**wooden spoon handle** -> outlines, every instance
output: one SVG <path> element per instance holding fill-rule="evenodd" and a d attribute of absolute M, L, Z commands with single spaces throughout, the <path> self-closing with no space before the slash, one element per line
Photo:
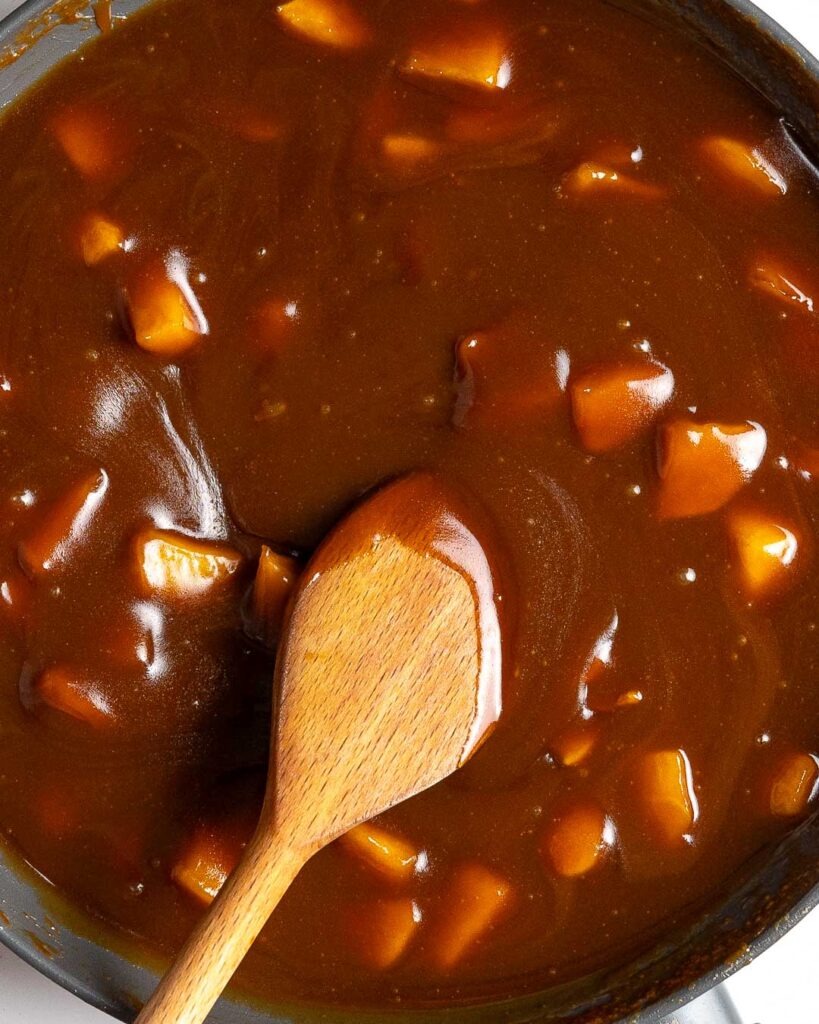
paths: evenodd
<path fill-rule="evenodd" d="M 194 930 L 177 958 L 136 1020 L 136 1024 L 202 1024 L 273 911 L 307 859 L 307 854 L 280 846 L 261 828 L 246 850 L 241 862 L 229 879 L 209 912 Z"/>

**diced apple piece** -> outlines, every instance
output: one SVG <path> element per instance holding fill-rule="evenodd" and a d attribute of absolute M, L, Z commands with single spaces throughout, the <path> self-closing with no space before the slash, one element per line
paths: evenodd
<path fill-rule="evenodd" d="M 437 966 L 445 970 L 452 968 L 463 959 L 510 908 L 513 901 L 513 888 L 507 880 L 480 864 L 466 863 L 457 868 L 451 880 L 446 905 L 446 918 L 441 924 L 433 948 L 432 956 Z"/>
<path fill-rule="evenodd" d="M 631 689 L 620 694 L 617 698 L 615 704 L 617 708 L 624 708 L 635 707 L 641 704 L 644 698 L 643 692 L 638 689 Z"/>
<path fill-rule="evenodd" d="M 655 200 L 665 196 L 665 190 L 658 186 L 641 180 L 633 176 L 626 175 L 612 168 L 589 160 L 581 164 L 566 175 L 563 181 L 563 190 L 566 194 L 576 196 L 608 193 L 648 200 Z"/>
<path fill-rule="evenodd" d="M 771 786 L 770 797 L 770 805 L 771 813 L 778 817 L 797 817 L 806 814 L 810 805 L 819 795 L 819 757 L 812 754 L 793 752 L 783 759 L 778 766 Z"/>
<path fill-rule="evenodd" d="M 63 110 L 52 120 L 51 126 L 57 140 L 71 163 L 84 176 L 91 179 L 107 178 L 115 171 L 123 156 L 123 142 L 101 111 L 90 108 L 71 107 Z"/>
<path fill-rule="evenodd" d="M 544 838 L 543 851 L 549 865 L 556 874 L 566 878 L 576 878 L 586 874 L 594 868 L 615 840 L 615 831 L 612 822 L 601 808 L 590 802 L 577 805 L 554 821 L 548 829 Z"/>
<path fill-rule="evenodd" d="M 171 870 L 171 879 L 200 903 L 210 903 L 216 896 L 227 878 L 236 866 L 258 823 L 263 794 L 262 779 L 256 772 L 231 777 L 217 784 L 209 797 L 207 813 L 190 832 L 181 847 Z"/>
<path fill-rule="evenodd" d="M 583 446 L 592 453 L 603 453 L 620 447 L 637 438 L 671 399 L 674 392 L 674 376 L 670 369 L 657 362 L 646 360 L 600 367 L 589 371 L 570 382 L 570 392 L 574 421 Z"/>
<path fill-rule="evenodd" d="M 395 169 L 408 168 L 415 168 L 421 164 L 427 163 L 440 155 L 441 147 L 439 143 L 427 137 L 413 133 L 392 133 L 384 136 L 382 143 L 382 153 L 389 164 Z"/>
<path fill-rule="evenodd" d="M 170 358 L 183 354 L 199 342 L 206 332 L 201 317 L 191 303 L 191 298 L 176 280 L 171 279 L 165 267 L 153 266 L 142 273 L 126 294 L 128 312 L 134 339 L 139 346 L 149 352 Z"/>
<path fill-rule="evenodd" d="M 747 597 L 752 600 L 769 598 L 782 592 L 793 581 L 797 560 L 801 550 L 796 529 L 793 525 L 786 525 L 762 511 L 750 509 L 735 510 L 728 518 L 728 531 L 736 555 L 741 586 Z"/>
<path fill-rule="evenodd" d="M 422 920 L 421 910 L 413 899 L 406 898 L 394 898 L 377 900 L 354 909 L 351 916 L 350 931 L 353 943 L 363 962 L 373 969 L 385 970 L 394 965 L 406 951 Z"/>
<path fill-rule="evenodd" d="M 699 816 L 699 809 L 694 787 L 691 767 L 687 754 L 682 749 L 656 751 L 644 755 L 639 772 L 639 788 L 648 822 L 662 844 L 674 847 L 686 842 Z"/>
<path fill-rule="evenodd" d="M 91 213 L 81 223 L 79 241 L 80 251 L 85 264 L 90 267 L 94 266 L 115 253 L 121 250 L 126 237 L 119 226 L 109 219 L 98 213 Z"/>
<path fill-rule="evenodd" d="M 750 421 L 738 424 L 703 423 L 690 419 L 678 419 L 664 425 L 660 431 L 659 474 L 660 478 L 659 513 L 662 518 L 681 518 L 706 514 L 721 508 L 738 493 L 760 467 L 767 448 L 767 435 L 762 426 Z"/>
<path fill-rule="evenodd" d="M 400 66 L 401 73 L 409 78 L 437 86 L 463 88 L 488 92 L 506 89 L 511 80 L 512 68 L 507 39 L 495 30 L 480 34 L 464 35 L 461 30 L 457 36 L 442 34 L 417 45 Z"/>
<path fill-rule="evenodd" d="M 265 544 L 261 551 L 250 602 L 250 628 L 252 635 L 270 647 L 274 647 L 279 638 L 286 605 L 295 585 L 299 570 L 298 562 L 294 558 L 278 554 Z"/>
<path fill-rule="evenodd" d="M 774 259 L 769 257 L 761 257 L 755 262 L 750 275 L 750 282 L 757 289 L 772 296 L 790 307 L 797 306 L 811 313 L 817 312 L 817 305 L 813 296 L 813 291 L 804 282 L 798 283 L 794 274 Z"/>
<path fill-rule="evenodd" d="M 783 176 L 770 160 L 757 148 L 746 142 L 722 136 L 711 136 L 702 141 L 702 152 L 715 168 L 732 181 L 737 182 L 750 187 L 760 194 L 774 197 L 786 194 L 788 188 L 787 183 Z"/>
<path fill-rule="evenodd" d="M 212 587 L 225 584 L 238 570 L 242 562 L 241 554 L 228 546 L 215 542 L 198 540 L 187 536 L 155 529 L 146 529 L 136 538 L 136 552 L 138 568 L 146 590 L 151 593 L 158 593 L 171 597 L 199 596 Z"/>
<path fill-rule="evenodd" d="M 52 708 L 94 727 L 104 727 L 113 724 L 116 717 L 110 703 L 97 685 L 84 679 L 67 666 L 54 666 L 43 671 L 35 682 L 34 691 L 35 697 Z"/>
<path fill-rule="evenodd" d="M 342 849 L 354 856 L 370 869 L 395 884 L 406 882 L 412 877 L 416 870 L 422 852 L 406 840 L 370 823 L 366 823 L 355 827 L 339 838 L 338 842 Z"/>
<path fill-rule="evenodd" d="M 556 408 L 562 397 L 558 380 L 558 370 L 555 363 L 538 367 L 532 365 L 529 327 L 513 320 L 490 330 L 463 336 L 455 345 L 456 400 L 453 420 L 458 427 L 481 423 L 494 426 L 503 421 L 517 424 L 526 419 L 544 417 Z"/>
<path fill-rule="evenodd" d="M 26 571 L 34 577 L 57 569 L 71 557 L 74 549 L 82 540 L 107 491 L 108 477 L 104 470 L 97 470 L 82 479 L 64 493 L 50 508 L 37 530 L 19 544 L 20 561 Z"/>
<path fill-rule="evenodd" d="M 172 880 L 181 888 L 203 904 L 212 902 L 239 861 L 244 844 L 230 831 L 223 833 L 211 825 L 200 825 L 189 838 L 171 872 Z"/>
<path fill-rule="evenodd" d="M 554 742 L 552 746 L 552 751 L 558 763 L 565 767 L 574 767 L 586 761 L 591 754 L 599 739 L 599 729 L 593 723 L 586 723 L 571 727 L 563 732 Z"/>
<path fill-rule="evenodd" d="M 276 11 L 280 22 L 287 30 L 312 42 L 344 49 L 355 49 L 364 46 L 371 41 L 372 33 L 367 23 L 347 0 L 290 0 L 277 6 Z"/>

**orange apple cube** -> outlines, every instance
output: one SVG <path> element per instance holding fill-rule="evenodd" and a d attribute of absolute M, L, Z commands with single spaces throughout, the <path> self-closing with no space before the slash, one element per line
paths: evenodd
<path fill-rule="evenodd" d="M 122 249 L 125 238 L 124 234 L 119 226 L 99 213 L 91 213 L 83 221 L 80 228 L 79 246 L 82 257 L 86 265 L 91 268 Z"/>
<path fill-rule="evenodd" d="M 245 844 L 230 831 L 222 832 L 211 825 L 200 825 L 188 839 L 171 871 L 171 878 L 178 886 L 201 903 L 207 904 L 213 901 L 238 862 Z"/>
<path fill-rule="evenodd" d="M 181 598 L 200 595 L 215 587 L 228 583 L 243 563 L 240 553 L 224 544 L 196 539 L 184 535 L 156 529 L 145 529 L 136 538 L 136 558 L 140 577 L 147 592 L 174 598 Z"/>
<path fill-rule="evenodd" d="M 422 914 L 416 902 L 408 898 L 394 898 L 374 901 L 356 908 L 351 915 L 349 930 L 353 944 L 361 959 L 366 965 L 375 970 L 386 970 L 392 966 L 403 956 L 421 924 Z"/>
<path fill-rule="evenodd" d="M 771 296 L 791 308 L 797 307 L 814 314 L 819 307 L 814 299 L 814 288 L 809 288 L 805 282 L 797 283 L 797 275 L 770 257 L 760 257 L 753 266 L 750 275 L 750 283 L 757 289 Z"/>
<path fill-rule="evenodd" d="M 440 144 L 424 136 L 413 133 L 391 133 L 384 136 L 382 140 L 382 153 L 387 162 L 395 169 L 409 168 L 413 169 L 422 164 L 428 163 L 440 155 L 441 151 Z"/>
<path fill-rule="evenodd" d="M 280 22 L 286 30 L 309 41 L 346 50 L 363 47 L 371 41 L 372 33 L 367 23 L 347 0 L 290 0 L 277 6 L 276 11 Z"/>
<path fill-rule="evenodd" d="M 660 478 L 659 513 L 662 518 L 680 518 L 703 515 L 721 508 L 740 491 L 760 467 L 767 448 L 767 435 L 762 425 L 749 421 L 737 424 L 705 423 L 685 418 L 669 422 L 661 428 L 659 442 L 659 474 Z"/>
<path fill-rule="evenodd" d="M 806 814 L 810 805 L 819 795 L 819 757 L 809 753 L 792 752 L 783 759 L 778 766 L 772 782 L 770 793 L 770 809 L 772 814 L 778 817 L 798 817 Z"/>
<path fill-rule="evenodd" d="M 620 447 L 634 440 L 649 427 L 654 419 L 674 395 L 674 376 L 670 369 L 657 362 L 646 360 L 600 367 L 584 373 L 570 382 L 570 395 L 574 422 L 582 443 L 586 450 L 596 454 L 607 452 Z"/>
<path fill-rule="evenodd" d="M 122 159 L 124 148 L 122 139 L 115 131 L 102 111 L 90 108 L 71 107 L 63 110 L 52 119 L 51 127 L 57 140 L 71 163 L 82 175 L 90 179 L 100 179 L 108 177 L 116 170 Z"/>
<path fill-rule="evenodd" d="M 252 634 L 267 646 L 272 648 L 278 642 L 286 606 L 297 580 L 299 569 L 296 559 L 276 553 L 268 545 L 263 545 L 260 556 L 250 602 L 250 624 Z"/>
<path fill-rule="evenodd" d="M 687 755 L 683 749 L 655 751 L 644 755 L 639 769 L 638 784 L 648 824 L 660 841 L 671 848 L 689 841 L 691 831 L 699 817 L 699 809 L 694 787 L 692 769 Z"/>
<path fill-rule="evenodd" d="M 30 576 L 35 577 L 59 568 L 72 557 L 76 549 L 84 540 L 88 529 L 102 502 L 108 487 L 108 476 L 104 470 L 96 470 L 81 479 L 64 493 L 49 509 L 45 518 L 34 531 L 19 544 L 19 556 L 22 566 Z"/>
<path fill-rule="evenodd" d="M 455 345 L 456 400 L 453 419 L 456 426 L 467 427 L 480 424 L 494 426 L 504 422 L 513 425 L 547 416 L 558 407 L 562 397 L 559 381 L 560 372 L 555 360 L 541 366 L 532 366 L 530 339 L 526 328 L 513 319 L 492 329 L 463 336 Z"/>
<path fill-rule="evenodd" d="M 466 863 L 457 868 L 451 880 L 446 902 L 446 918 L 441 922 L 432 947 L 432 958 L 437 967 L 444 970 L 449 970 L 470 953 L 510 908 L 514 898 L 512 885 L 505 879 L 479 863 Z"/>
<path fill-rule="evenodd" d="M 552 745 L 552 753 L 559 764 L 565 767 L 574 767 L 586 761 L 593 751 L 599 739 L 599 728 L 591 722 L 573 726 L 561 733 Z"/>
<path fill-rule="evenodd" d="M 792 524 L 786 525 L 761 510 L 746 509 L 734 511 L 728 518 L 728 532 L 737 559 L 740 582 L 743 591 L 750 600 L 760 600 L 779 594 L 793 582 L 798 559 L 801 549 L 796 529 Z"/>
<path fill-rule="evenodd" d="M 581 164 L 564 177 L 562 187 L 564 194 L 579 196 L 609 193 L 613 195 L 621 195 L 646 200 L 654 200 L 662 198 L 665 194 L 665 190 L 658 186 L 641 180 L 632 175 L 627 175 L 608 166 L 592 161 L 588 161 Z"/>
<path fill-rule="evenodd" d="M 591 803 L 579 804 L 556 819 L 547 830 L 543 842 L 543 852 L 550 867 L 558 875 L 565 878 L 577 878 L 591 871 L 615 841 L 615 831 L 612 822 L 601 808 Z"/>
<path fill-rule="evenodd" d="M 781 172 L 774 165 L 759 149 L 746 142 L 722 136 L 712 136 L 704 139 L 701 145 L 702 152 L 714 168 L 728 179 L 748 187 L 760 195 L 774 197 L 786 194 L 788 189 L 787 183 Z"/>
<path fill-rule="evenodd" d="M 43 671 L 36 680 L 34 687 L 34 694 L 37 699 L 48 706 L 73 718 L 95 727 L 108 727 L 115 722 L 116 716 L 108 700 L 96 684 L 86 681 L 71 669 L 64 666 L 53 666 Z"/>
<path fill-rule="evenodd" d="M 402 838 L 370 823 L 365 823 L 355 827 L 340 837 L 338 843 L 343 850 L 353 856 L 368 868 L 386 880 L 396 884 L 404 883 L 410 880 L 420 865 L 423 852 Z"/>
<path fill-rule="evenodd" d="M 615 701 L 616 708 L 625 708 L 634 707 L 640 705 L 644 698 L 643 691 L 636 689 L 631 689 L 620 694 Z"/>
<path fill-rule="evenodd" d="M 511 80 L 512 64 L 509 54 L 508 40 L 501 34 L 493 31 L 465 36 L 459 27 L 459 33 L 453 37 L 442 34 L 417 45 L 400 66 L 401 73 L 412 80 L 435 87 L 464 89 L 489 93 L 506 89 Z"/>
<path fill-rule="evenodd" d="M 144 272 L 127 291 L 127 308 L 134 339 L 139 346 L 149 352 L 169 358 L 181 355 L 200 342 L 207 329 L 191 301 L 192 295 L 187 294 L 178 281 L 171 279 L 164 267 L 154 266 Z"/>

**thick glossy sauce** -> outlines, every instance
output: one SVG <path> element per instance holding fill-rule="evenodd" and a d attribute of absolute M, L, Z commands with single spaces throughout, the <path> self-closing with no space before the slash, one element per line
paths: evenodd
<path fill-rule="evenodd" d="M 361 0 L 339 3 L 167 0 L 115 28 L 6 113 L 0 133 L 0 581 L 0 822 L 11 844 L 79 903 L 153 946 L 174 949 L 238 856 L 258 809 L 267 758 L 271 672 L 282 602 L 301 564 L 335 521 L 367 490 L 420 467 L 480 498 L 509 557 L 518 625 L 503 638 L 504 709 L 493 735 L 459 774 L 319 854 L 304 870 L 258 942 L 243 978 L 272 999 L 378 1004 L 470 999 L 542 987 L 625 961 L 717 898 L 745 862 L 810 812 L 819 780 L 819 677 L 814 549 L 819 461 L 819 305 L 817 176 L 772 109 L 690 42 L 628 8 L 592 0 Z"/>

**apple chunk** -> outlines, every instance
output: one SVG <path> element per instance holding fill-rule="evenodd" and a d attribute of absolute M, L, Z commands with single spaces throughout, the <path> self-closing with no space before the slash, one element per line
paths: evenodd
<path fill-rule="evenodd" d="M 251 595 L 250 604 L 250 633 L 269 647 L 273 647 L 278 642 L 287 602 L 297 580 L 299 569 L 296 559 L 280 554 L 263 544 Z"/>
<path fill-rule="evenodd" d="M 183 535 L 155 529 L 146 529 L 137 536 L 135 545 L 138 570 L 145 589 L 149 592 L 177 598 L 200 595 L 215 586 L 225 585 L 239 569 L 242 563 L 241 553 L 221 543 L 199 540 Z"/>
<path fill-rule="evenodd" d="M 669 422 L 661 428 L 659 440 L 659 474 L 660 478 L 659 513 L 662 518 L 681 518 L 703 515 L 721 508 L 737 494 L 760 467 L 767 448 L 767 434 L 760 424 L 749 421 L 737 424 L 702 422 L 684 418 Z"/>
<path fill-rule="evenodd" d="M 108 488 L 108 476 L 104 470 L 97 470 L 82 478 L 65 492 L 49 509 L 46 516 L 37 529 L 19 544 L 19 556 L 22 566 L 30 576 L 35 577 L 59 568 L 70 559 L 85 537 L 87 529 L 99 509 Z"/>
<path fill-rule="evenodd" d="M 612 846 L 615 838 L 614 826 L 603 810 L 595 804 L 585 803 L 573 807 L 555 820 L 547 830 L 543 844 L 543 852 L 549 866 L 556 874 L 565 878 L 577 878 L 590 872 L 599 862 L 608 849 Z"/>
<path fill-rule="evenodd" d="M 141 274 L 128 289 L 126 295 L 126 304 L 134 340 L 140 348 L 157 355 L 173 358 L 186 352 L 198 343 L 207 332 L 207 327 L 192 291 L 170 276 L 166 267 L 153 264 Z"/>
<path fill-rule="evenodd" d="M 666 846 L 675 847 L 689 841 L 690 834 L 699 816 L 698 802 L 695 793 L 690 762 L 684 749 L 654 751 L 643 755 L 638 774 L 638 784 L 648 825 L 658 839 Z"/>
<path fill-rule="evenodd" d="M 416 133 L 403 132 L 386 134 L 382 141 L 382 153 L 385 160 L 394 170 L 400 170 L 404 168 L 414 169 L 421 165 L 427 164 L 440 156 L 442 152 L 442 146 L 434 140 Z"/>
<path fill-rule="evenodd" d="M 34 695 L 36 699 L 56 710 L 94 727 L 106 727 L 114 723 L 116 717 L 108 700 L 96 684 L 84 679 L 70 668 L 63 666 L 54 666 L 43 671 L 37 679 L 34 686 Z"/>
<path fill-rule="evenodd" d="M 762 196 L 774 197 L 787 194 L 788 184 L 782 174 L 764 154 L 751 143 L 723 136 L 710 136 L 701 143 L 702 152 L 713 168 L 725 178 L 742 185 Z"/>
<path fill-rule="evenodd" d="M 400 72 L 409 79 L 435 88 L 471 90 L 489 94 L 506 89 L 511 80 L 512 70 L 508 41 L 502 33 L 494 29 L 483 31 L 470 30 L 465 33 L 460 28 L 457 33 L 444 33 L 417 44 L 400 65 Z"/>
<path fill-rule="evenodd" d="M 816 755 L 800 752 L 792 752 L 780 761 L 772 781 L 769 801 L 771 813 L 778 817 L 798 817 L 807 813 L 810 805 L 819 795 L 819 759 Z"/>
<path fill-rule="evenodd" d="M 338 843 L 341 849 L 350 854 L 371 870 L 386 880 L 396 884 L 404 883 L 411 879 L 419 865 L 423 852 L 403 838 L 370 823 L 365 823 L 354 828 L 339 838 Z"/>
<path fill-rule="evenodd" d="M 277 6 L 276 11 L 280 22 L 287 31 L 313 42 L 344 50 L 357 49 L 369 43 L 372 37 L 371 29 L 363 18 L 347 0 L 290 0 Z"/>
<path fill-rule="evenodd" d="M 799 541 L 797 528 L 792 524 L 785 525 L 782 521 L 760 510 L 743 509 L 734 511 L 728 518 L 728 532 L 736 556 L 739 579 L 743 591 L 750 600 L 760 600 L 773 597 L 783 592 L 793 582 L 800 563 L 802 548 Z"/>
<path fill-rule="evenodd" d="M 218 827 L 203 824 L 197 827 L 189 837 L 171 871 L 171 877 L 175 883 L 198 901 L 205 904 L 212 902 L 239 861 L 245 842 L 231 831 L 221 831 Z"/>
<path fill-rule="evenodd" d="M 481 864 L 475 863 L 466 863 L 457 868 L 450 882 L 445 904 L 446 916 L 440 925 L 432 947 L 433 960 L 440 969 L 449 970 L 470 953 L 479 942 L 497 923 L 510 908 L 514 898 L 512 886 L 507 880 Z"/>
<path fill-rule="evenodd" d="M 407 950 L 422 921 L 421 910 L 414 900 L 407 898 L 390 898 L 372 901 L 355 908 L 350 914 L 349 930 L 353 946 L 363 962 L 375 970 L 386 970 L 395 964 Z"/>
<path fill-rule="evenodd" d="M 120 134 L 103 111 L 97 108 L 76 106 L 63 109 L 52 119 L 51 128 L 59 144 L 70 162 L 81 175 L 93 181 L 110 177 L 120 165 L 126 148 Z"/>
<path fill-rule="evenodd" d="M 570 382 L 570 393 L 574 422 L 583 446 L 592 453 L 603 453 L 623 446 L 636 438 L 651 425 L 652 421 L 671 399 L 674 392 L 674 376 L 670 369 L 658 362 L 644 360 L 595 368 L 582 374 Z"/>
<path fill-rule="evenodd" d="M 552 752 L 557 762 L 564 767 L 575 767 L 585 762 L 592 753 L 599 740 L 599 728 L 593 723 L 587 722 L 580 725 L 573 726 L 561 733 L 552 745 Z"/>
<path fill-rule="evenodd" d="M 456 395 L 453 421 L 458 427 L 516 425 L 545 418 L 556 409 L 562 398 L 561 378 L 564 364 L 569 359 L 564 352 L 554 352 L 548 362 L 535 363 L 532 357 L 532 335 L 534 330 L 522 317 L 513 317 L 499 325 L 461 337 L 455 345 L 455 375 Z"/>
<path fill-rule="evenodd" d="M 609 166 L 592 161 L 586 161 L 569 172 L 563 179 L 562 190 L 564 194 L 576 197 L 607 194 L 651 201 L 664 197 L 665 189 L 652 183 L 643 181 L 632 175 L 627 175 Z"/>
<path fill-rule="evenodd" d="M 115 223 L 101 214 L 97 213 L 91 213 L 83 219 L 80 227 L 79 242 L 80 253 L 86 265 L 90 267 L 95 266 L 103 260 L 121 250 L 125 239 L 122 229 Z"/>

